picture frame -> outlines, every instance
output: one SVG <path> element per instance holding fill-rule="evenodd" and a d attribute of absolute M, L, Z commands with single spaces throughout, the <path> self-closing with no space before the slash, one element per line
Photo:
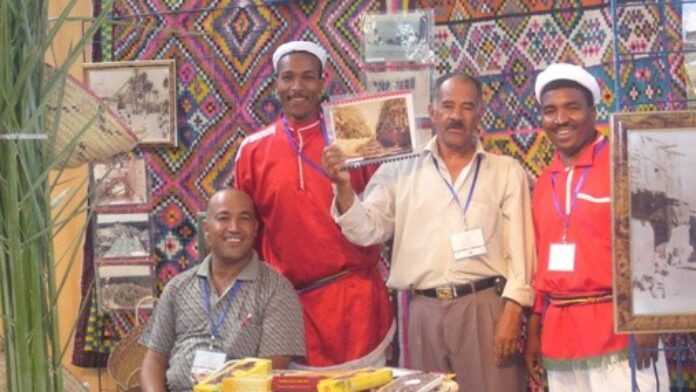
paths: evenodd
<path fill-rule="evenodd" d="M 98 210 L 113 208 L 138 207 L 147 207 L 149 202 L 148 182 L 147 169 L 145 159 L 134 154 L 121 154 L 106 161 L 90 163 L 91 178 L 94 190 L 93 205 Z"/>
<path fill-rule="evenodd" d="M 153 266 L 147 263 L 137 264 L 115 260 L 115 262 L 96 264 L 97 296 L 98 309 L 103 313 L 107 313 L 111 311 L 132 310 L 141 303 L 141 308 L 153 308 L 153 301 L 142 301 L 147 298 L 154 297 L 155 281 Z"/>
<path fill-rule="evenodd" d="M 94 249 L 96 260 L 101 261 L 111 259 L 142 258 L 151 256 L 151 243 L 149 215 L 146 213 L 97 213 L 96 217 Z"/>
<path fill-rule="evenodd" d="M 137 136 L 139 145 L 167 146 L 176 147 L 178 143 L 177 125 L 176 74 L 175 60 L 149 60 L 91 63 L 83 64 L 84 81 L 114 112 L 118 113 Z"/>
<path fill-rule="evenodd" d="M 404 67 L 392 66 L 373 66 L 367 67 L 364 71 L 364 81 L 367 91 L 371 92 L 406 91 L 412 92 L 414 97 L 414 114 L 417 119 L 424 118 L 429 118 L 429 106 L 431 98 L 432 80 L 432 68 L 429 64 L 419 66 Z"/>
<path fill-rule="evenodd" d="M 688 190 L 696 189 L 696 159 L 688 152 L 696 142 L 696 111 L 673 111 L 664 112 L 616 113 L 611 118 L 611 138 L 612 230 L 613 236 L 615 328 L 618 333 L 664 333 L 696 330 L 696 288 L 693 281 L 696 276 L 696 198 Z"/>
<path fill-rule="evenodd" d="M 362 24 L 364 39 L 364 59 L 366 63 L 385 62 L 416 62 L 425 63 L 431 61 L 431 45 L 434 26 L 432 10 L 415 10 L 410 12 L 388 13 L 371 13 L 365 15 Z"/>
<path fill-rule="evenodd" d="M 347 156 L 346 166 L 355 167 L 371 163 L 388 161 L 408 158 L 416 152 L 417 141 L 416 126 L 412 92 L 396 92 L 361 94 L 338 98 L 322 105 L 326 120 L 327 128 L 327 138 L 330 143 L 336 143 Z"/>

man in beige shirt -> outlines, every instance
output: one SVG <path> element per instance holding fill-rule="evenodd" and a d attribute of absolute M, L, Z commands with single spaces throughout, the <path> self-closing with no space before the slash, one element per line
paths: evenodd
<path fill-rule="evenodd" d="M 392 263 L 388 284 L 391 288 L 412 290 L 414 294 L 409 311 L 408 336 L 411 367 L 430 371 L 455 371 L 462 391 L 522 391 L 526 389 L 526 379 L 517 345 L 523 307 L 532 305 L 533 293 L 530 285 L 535 259 L 529 190 L 526 173 L 513 158 L 485 153 L 479 141 L 479 122 L 482 110 L 480 82 L 468 75 L 454 74 L 439 78 L 430 112 L 436 134 L 417 158 L 382 165 L 371 180 L 361 200 L 354 194 L 347 172 L 342 169 L 346 156 L 335 144 L 325 149 L 321 162 L 337 188 L 332 213 L 347 239 L 362 246 L 384 242 L 394 236 Z"/>

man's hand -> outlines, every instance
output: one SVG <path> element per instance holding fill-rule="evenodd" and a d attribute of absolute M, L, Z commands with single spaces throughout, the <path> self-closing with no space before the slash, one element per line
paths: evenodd
<path fill-rule="evenodd" d="M 325 147 L 322 154 L 321 164 L 332 182 L 339 186 L 346 185 L 350 186 L 350 175 L 344 166 L 346 159 L 345 155 L 341 149 L 335 144 L 330 145 Z"/>
<path fill-rule="evenodd" d="M 649 367 L 652 363 L 657 361 L 657 352 L 656 350 L 658 346 L 659 335 L 655 334 L 635 334 L 634 337 L 637 345 L 636 360 L 636 365 L 638 369 L 643 369 Z"/>
<path fill-rule="evenodd" d="M 541 359 L 540 318 L 540 314 L 533 313 L 528 320 L 527 329 L 528 333 L 524 357 L 527 370 L 529 375 L 535 384 L 542 385 L 543 368 L 541 364 Z"/>
<path fill-rule="evenodd" d="M 494 346 L 495 359 L 498 366 L 502 365 L 506 361 L 516 353 L 518 352 L 517 344 L 520 333 L 520 328 L 522 312 L 522 306 L 510 300 L 505 300 L 504 308 L 498 321 L 496 327 Z"/>

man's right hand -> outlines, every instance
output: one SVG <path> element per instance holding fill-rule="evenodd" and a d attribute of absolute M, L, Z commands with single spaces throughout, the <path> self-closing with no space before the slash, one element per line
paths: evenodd
<path fill-rule="evenodd" d="M 332 182 L 338 185 L 346 185 L 350 186 L 350 176 L 348 171 L 346 170 L 345 165 L 346 157 L 342 150 L 335 144 L 330 145 L 325 147 L 323 151 L 321 160 L 322 166 Z"/>
<path fill-rule="evenodd" d="M 541 361 L 540 316 L 539 314 L 532 313 L 528 321 L 527 338 L 525 351 L 524 355 L 526 367 L 529 375 L 536 385 L 543 385 L 543 369 Z"/>

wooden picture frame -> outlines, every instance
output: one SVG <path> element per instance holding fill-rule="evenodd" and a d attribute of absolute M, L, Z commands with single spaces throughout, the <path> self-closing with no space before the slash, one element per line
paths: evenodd
<path fill-rule="evenodd" d="M 126 208 L 134 210 L 139 208 L 145 210 L 149 210 L 149 194 L 147 166 L 145 159 L 134 154 L 122 154 L 105 161 L 95 162 L 90 163 L 90 173 L 94 192 L 93 205 L 98 212 L 107 212 L 111 209 L 116 210 Z"/>
<path fill-rule="evenodd" d="M 149 60 L 145 61 L 136 61 L 87 63 L 83 65 L 84 78 L 85 82 L 94 92 L 101 99 L 115 112 L 119 114 L 137 136 L 139 145 L 169 146 L 174 147 L 178 145 L 177 122 L 176 69 L 174 60 Z"/>
<path fill-rule="evenodd" d="M 115 260 L 109 263 L 100 263 L 95 265 L 97 288 L 98 307 L 101 313 L 107 313 L 111 311 L 128 310 L 134 310 L 144 298 L 154 297 L 155 280 L 154 267 L 151 263 L 134 263 L 129 261 Z M 150 309 L 153 307 L 153 302 L 145 302 L 142 307 Z"/>
<path fill-rule="evenodd" d="M 139 212 L 135 213 L 97 213 L 95 220 L 94 247 L 95 258 L 100 261 L 111 259 L 140 258 L 152 257 L 152 241 L 150 231 L 150 221 L 148 213 Z"/>
<path fill-rule="evenodd" d="M 696 329 L 696 285 L 692 284 L 696 277 L 696 191 L 696 155 L 692 154 L 696 141 L 696 111 L 676 111 L 668 112 L 618 113 L 611 118 L 612 154 L 611 180 L 612 184 L 612 230 L 613 236 L 615 328 L 618 333 L 636 333 L 692 331 Z"/>

